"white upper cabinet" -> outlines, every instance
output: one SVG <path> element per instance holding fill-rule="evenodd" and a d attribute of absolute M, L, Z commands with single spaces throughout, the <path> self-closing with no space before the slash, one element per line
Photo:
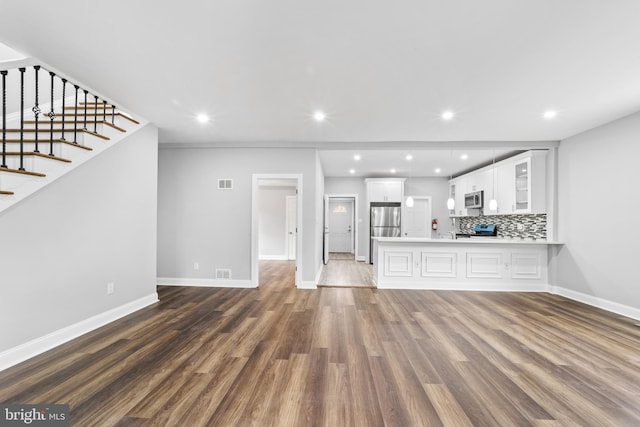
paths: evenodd
<path fill-rule="evenodd" d="M 546 212 L 546 150 L 532 150 L 502 161 L 455 179 L 467 178 L 467 186 L 464 192 L 484 190 L 484 207 L 483 211 L 485 215 L 510 214 L 538 214 Z M 458 194 L 456 189 L 456 216 L 465 216 L 464 205 L 464 194 L 461 195 L 462 208 L 458 206 Z M 496 210 L 489 210 L 489 202 L 493 196 L 496 200 L 498 205 Z M 493 180 L 495 176 L 495 191 Z M 454 183 L 452 179 L 450 186 Z"/>
<path fill-rule="evenodd" d="M 450 217 L 467 216 L 467 210 L 465 207 L 465 203 L 464 197 L 467 192 L 467 176 L 462 176 L 454 179 L 450 181 L 450 195 L 453 194 L 454 196 L 455 206 L 452 214 L 450 210 Z"/>
<path fill-rule="evenodd" d="M 401 203 L 403 199 L 404 191 L 404 179 L 368 179 L 366 181 L 367 185 L 368 197 L 369 202 L 378 202 Z"/>
<path fill-rule="evenodd" d="M 527 153 L 527 157 L 518 158 L 513 166 L 514 182 L 514 212 L 519 213 L 538 214 L 546 212 L 546 151 L 532 151 Z"/>

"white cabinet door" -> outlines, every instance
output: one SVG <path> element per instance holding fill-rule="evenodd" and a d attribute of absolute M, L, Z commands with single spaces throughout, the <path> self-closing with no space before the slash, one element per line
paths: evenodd
<path fill-rule="evenodd" d="M 402 202 L 403 192 L 403 181 L 372 181 L 368 182 L 369 196 L 369 202 L 394 202 L 398 203 Z"/>
<path fill-rule="evenodd" d="M 454 215 L 450 216 L 467 216 L 467 209 L 465 208 L 464 197 L 467 192 L 467 178 L 463 176 L 464 177 L 459 177 L 452 180 L 451 183 L 455 188 L 455 202 Z"/>
<path fill-rule="evenodd" d="M 515 213 L 530 214 L 538 214 L 546 212 L 546 152 L 532 151 L 528 157 L 516 161 L 514 168 L 515 178 Z"/>
<path fill-rule="evenodd" d="M 514 166 L 512 162 L 507 162 L 505 163 L 501 163 L 496 169 L 496 185 L 497 193 L 496 198 L 498 205 L 497 210 L 493 212 L 496 214 L 511 214 L 515 212 L 515 179 Z"/>

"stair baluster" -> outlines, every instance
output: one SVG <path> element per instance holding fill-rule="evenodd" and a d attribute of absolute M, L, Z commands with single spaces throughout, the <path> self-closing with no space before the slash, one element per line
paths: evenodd
<path fill-rule="evenodd" d="M 103 122 L 106 121 L 106 115 L 107 101 L 105 100 L 103 100 Z"/>
<path fill-rule="evenodd" d="M 88 90 L 84 90 L 83 88 L 84 96 L 84 124 L 83 128 L 86 132 L 87 128 L 87 100 Z"/>
<path fill-rule="evenodd" d="M 21 93 L 20 100 L 20 162 L 19 171 L 25 171 L 24 164 L 24 74 L 27 68 L 19 68 L 20 76 Z"/>
<path fill-rule="evenodd" d="M 4 70 L 0 72 L 1 77 L 2 75 L 2 163 L 0 167 L 7 168 L 6 161 L 6 78 L 8 71 Z"/>
<path fill-rule="evenodd" d="M 54 157 L 54 121 L 55 117 L 54 106 L 54 81 L 55 73 L 49 72 L 51 79 L 51 107 L 50 111 L 48 115 L 50 119 L 50 151 L 49 155 Z"/>
<path fill-rule="evenodd" d="M 111 104 L 112 110 L 111 121 L 112 125 L 115 125 L 115 109 L 116 109 L 115 105 Z"/>
<path fill-rule="evenodd" d="M 39 74 L 40 66 L 34 66 L 35 74 L 35 104 L 32 110 L 34 114 L 35 118 L 35 127 L 34 148 L 35 146 L 34 152 L 39 153 L 39 130 L 38 126 L 39 116 L 41 112 L 39 105 Z"/>
<path fill-rule="evenodd" d="M 61 137 L 60 139 L 64 141 L 65 139 L 65 104 L 66 90 L 66 86 L 67 80 L 63 78 L 62 79 L 61 78 L 63 85 L 62 92 L 62 114 L 61 133 Z"/>
<path fill-rule="evenodd" d="M 98 105 L 98 96 L 95 96 L 94 94 L 94 133 L 97 133 L 97 123 Z"/>
<path fill-rule="evenodd" d="M 74 85 L 75 91 L 75 95 L 74 116 L 74 134 L 73 143 L 77 145 L 77 129 L 78 101 L 78 91 L 79 87 L 78 85 Z"/>

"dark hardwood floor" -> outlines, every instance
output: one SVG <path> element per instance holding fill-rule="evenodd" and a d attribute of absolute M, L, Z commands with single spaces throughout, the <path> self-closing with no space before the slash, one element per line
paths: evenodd
<path fill-rule="evenodd" d="M 379 290 L 367 288 L 323 288 L 316 290 L 294 289 L 291 262 L 272 262 L 261 265 L 261 286 L 257 289 L 220 289 L 189 287 L 159 287 L 160 302 L 13 368 L 0 372 L 0 403 L 70 403 L 72 426 L 249 426 L 579 426 L 640 426 L 640 329 L 637 322 L 549 294 Z"/>

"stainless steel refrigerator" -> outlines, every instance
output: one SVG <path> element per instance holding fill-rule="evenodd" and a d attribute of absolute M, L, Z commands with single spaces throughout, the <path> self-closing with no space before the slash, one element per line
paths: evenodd
<path fill-rule="evenodd" d="M 370 263 L 373 264 L 375 259 L 377 259 L 377 255 L 372 237 L 401 237 L 401 203 L 371 203 L 370 212 Z"/>

